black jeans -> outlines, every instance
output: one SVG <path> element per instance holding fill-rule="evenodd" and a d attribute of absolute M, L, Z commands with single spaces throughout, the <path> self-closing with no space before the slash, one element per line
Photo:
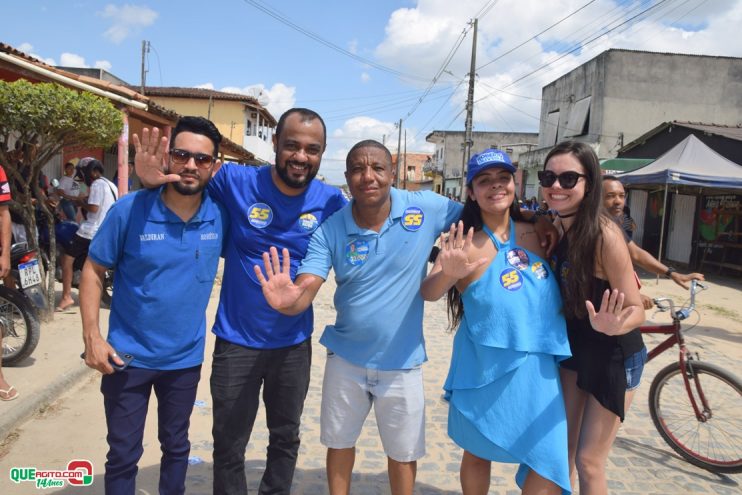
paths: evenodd
<path fill-rule="evenodd" d="M 300 420 L 309 384 L 311 360 L 311 339 L 290 347 L 275 349 L 258 349 L 245 347 L 217 338 L 215 346 L 210 382 L 213 405 L 214 474 L 213 479 L 213 494 L 246 495 L 245 452 L 255 420 L 260 400 L 260 390 L 262 384 L 269 438 L 266 466 L 259 489 L 259 494 L 290 494 L 293 476 L 300 444 Z"/>

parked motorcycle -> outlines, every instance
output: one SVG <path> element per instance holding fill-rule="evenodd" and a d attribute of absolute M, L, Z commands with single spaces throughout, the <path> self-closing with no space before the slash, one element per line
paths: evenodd
<path fill-rule="evenodd" d="M 0 286 L 0 330 L 2 334 L 2 365 L 11 366 L 30 356 L 37 346 L 40 336 L 39 310 L 45 308 L 45 300 L 40 286 L 41 278 L 36 251 L 28 249 L 26 243 L 21 243 L 11 246 L 11 274 L 15 279 L 17 287 Z"/>

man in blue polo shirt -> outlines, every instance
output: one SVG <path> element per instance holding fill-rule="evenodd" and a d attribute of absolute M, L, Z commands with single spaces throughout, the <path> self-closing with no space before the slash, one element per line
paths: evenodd
<path fill-rule="evenodd" d="M 380 143 L 368 139 L 357 144 L 347 153 L 346 178 L 353 199 L 352 203 L 323 223 L 313 236 L 295 282 L 291 281 L 288 252 L 284 249 L 281 268 L 275 246 L 264 257 L 267 280 L 257 265 L 255 269 L 267 300 L 275 308 L 287 314 L 297 314 L 309 305 L 332 268 L 337 282 L 335 301 L 337 319 L 335 324 L 327 327 L 320 341 L 329 350 L 323 387 L 321 419 L 321 442 L 328 447 L 327 472 L 330 494 L 349 494 L 356 442 L 365 419 L 373 403 L 384 450 L 388 457 L 389 477 L 393 495 L 412 494 L 416 472 L 416 461 L 425 454 L 424 426 L 425 420 L 421 365 L 426 359 L 422 327 L 423 301 L 418 290 L 425 275 L 428 255 L 439 234 L 460 218 L 462 205 L 430 192 L 409 192 L 391 188 L 394 175 L 390 152 Z"/>
<path fill-rule="evenodd" d="M 243 495 L 247 490 L 244 462 L 246 449 L 261 400 L 261 387 L 269 434 L 266 465 L 258 493 L 289 495 L 300 444 L 300 419 L 309 385 L 313 315 L 310 305 L 292 316 L 281 314 L 267 304 L 252 266 L 262 261 L 261 254 L 274 245 L 286 246 L 291 254 L 290 273 L 294 275 L 306 251 L 311 235 L 323 221 L 347 203 L 340 190 L 315 180 L 326 145 L 326 130 L 324 122 L 316 112 L 303 108 L 291 108 L 280 117 L 273 140 L 276 156 L 274 166 L 257 168 L 226 163 L 209 183 L 209 194 L 226 208 L 230 216 L 230 231 L 225 247 L 225 265 L 219 304 L 213 329 L 216 339 L 210 383 L 213 402 L 214 475 L 213 493 Z M 160 168 L 162 149 L 167 140 L 160 140 L 156 128 L 151 134 L 144 129 L 141 143 L 136 135 L 134 141 L 137 147 L 136 172 L 146 188 L 178 177 L 165 175 Z"/>
<path fill-rule="evenodd" d="M 86 365 L 103 373 L 101 385 L 108 429 L 107 441 L 109 445 L 105 476 L 105 493 L 134 494 L 138 460 L 143 452 L 142 442 L 149 398 L 153 388 L 158 399 L 158 421 L 162 455 L 160 470 L 159 493 L 184 494 L 189 451 L 188 429 L 204 354 L 206 311 L 227 227 L 225 214 L 204 190 L 219 162 L 216 158 L 221 135 L 212 122 L 200 117 L 183 117 L 174 129 L 168 164 L 170 172 L 179 174 L 180 180 L 156 189 L 140 191 L 126 196 L 113 205 L 92 241 L 80 284 L 80 297 Z M 100 335 L 99 310 L 104 273 L 109 267 L 116 270 L 107 341 Z M 129 366 L 115 372 L 112 363 L 121 368 L 130 359 Z"/>

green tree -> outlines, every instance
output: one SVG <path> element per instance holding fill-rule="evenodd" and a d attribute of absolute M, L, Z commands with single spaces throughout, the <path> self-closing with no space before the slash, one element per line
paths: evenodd
<path fill-rule="evenodd" d="M 123 120 L 121 114 L 110 101 L 87 92 L 79 92 L 54 83 L 31 83 L 22 79 L 10 83 L 0 80 L 0 163 L 7 173 L 13 198 L 9 208 L 22 218 L 33 246 L 37 247 L 35 207 L 38 207 L 47 220 L 50 243 L 50 253 L 56 253 L 53 213 L 46 201 L 34 199 L 46 197 L 40 189 L 39 178 L 42 167 L 67 146 L 108 147 L 116 141 L 123 129 Z M 47 271 L 42 270 L 49 310 L 54 307 L 55 289 L 55 256 L 51 254 Z"/>

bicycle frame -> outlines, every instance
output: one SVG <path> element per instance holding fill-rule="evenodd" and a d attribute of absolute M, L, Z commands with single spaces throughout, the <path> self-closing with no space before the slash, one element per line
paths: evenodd
<path fill-rule="evenodd" d="M 661 305 L 665 300 L 669 302 L 673 322 L 669 324 L 640 326 L 641 334 L 671 335 L 648 352 L 648 362 L 678 343 L 679 349 L 678 361 L 684 379 L 685 387 L 695 415 L 698 421 L 705 422 L 712 417 L 712 413 L 701 386 L 698 375 L 694 374 L 689 362 L 693 360 L 692 356 L 689 356 L 682 331 L 681 320 L 686 318 L 691 312 L 685 310 L 675 311 L 672 300 L 664 298 L 654 300 L 660 311 L 665 311 L 669 308 Z M 690 310 L 693 310 L 696 290 L 696 283 L 694 280 L 691 286 L 691 301 Z M 694 387 L 703 409 L 699 408 L 698 402 L 693 392 Z M 690 378 L 694 379 L 692 388 Z"/>

